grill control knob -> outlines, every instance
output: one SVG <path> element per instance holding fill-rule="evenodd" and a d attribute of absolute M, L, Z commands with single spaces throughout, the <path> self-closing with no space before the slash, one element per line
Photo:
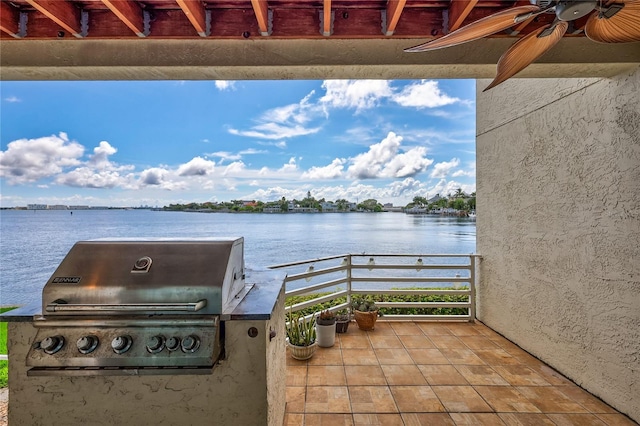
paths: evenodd
<path fill-rule="evenodd" d="M 79 352 L 83 354 L 88 354 L 95 350 L 98 345 L 99 340 L 98 340 L 97 336 L 93 335 L 84 336 L 77 340 L 77 347 Z"/>
<path fill-rule="evenodd" d="M 161 352 L 164 348 L 165 343 L 165 339 L 164 336 L 158 335 L 157 335 L 148 339 L 146 348 L 148 352 L 152 353 L 156 353 Z"/>
<path fill-rule="evenodd" d="M 176 337 L 171 337 L 166 340 L 165 345 L 168 351 L 174 351 L 180 348 L 180 339 Z"/>
<path fill-rule="evenodd" d="M 53 354 L 57 352 L 62 348 L 64 344 L 64 340 L 63 336 L 54 336 L 48 337 L 44 339 L 40 342 L 40 346 L 44 351 L 45 353 L 49 354 Z"/>
<path fill-rule="evenodd" d="M 193 335 L 190 335 L 182 339 L 181 346 L 182 351 L 186 353 L 192 353 L 198 350 L 198 349 L 200 345 L 200 340 L 197 336 Z"/>
<path fill-rule="evenodd" d="M 114 352 L 118 354 L 121 354 L 125 352 L 130 348 L 132 344 L 132 340 L 131 336 L 126 335 L 122 335 L 112 339 L 111 346 Z"/>

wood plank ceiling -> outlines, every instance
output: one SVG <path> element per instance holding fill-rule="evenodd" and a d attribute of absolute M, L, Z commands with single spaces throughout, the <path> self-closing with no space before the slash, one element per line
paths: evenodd
<path fill-rule="evenodd" d="M 125 39 L 129 38 L 174 39 L 202 38 L 229 39 L 263 38 L 267 39 L 360 38 L 435 38 L 495 12 L 518 5 L 530 4 L 528 0 L 260 0 L 81 0 L 0 0 L 0 38 L 21 40 L 54 39 Z M 528 33 L 553 20 L 554 15 L 542 14 L 493 37 L 517 37 Z M 567 36 L 581 36 L 585 19 L 574 22 Z"/>

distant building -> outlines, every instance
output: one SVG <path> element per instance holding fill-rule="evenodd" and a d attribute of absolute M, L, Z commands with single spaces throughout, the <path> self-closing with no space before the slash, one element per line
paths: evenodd
<path fill-rule="evenodd" d="M 322 211 L 325 212 L 338 212 L 338 206 L 331 202 L 323 202 L 322 204 L 321 202 Z"/>
<path fill-rule="evenodd" d="M 27 206 L 27 210 L 45 210 L 49 207 L 45 204 L 28 204 Z"/>
<path fill-rule="evenodd" d="M 89 208 L 89 206 L 85 205 L 75 205 L 67 207 L 71 210 L 88 210 Z"/>
<path fill-rule="evenodd" d="M 68 206 L 66 205 L 49 205 L 48 208 L 50 210 L 68 210 Z"/>

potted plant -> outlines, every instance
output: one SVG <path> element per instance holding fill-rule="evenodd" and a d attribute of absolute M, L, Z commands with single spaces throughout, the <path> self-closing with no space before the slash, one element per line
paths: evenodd
<path fill-rule="evenodd" d="M 351 307 L 354 314 L 354 317 L 359 328 L 366 331 L 374 329 L 377 318 L 380 316 L 379 310 L 374 301 L 367 297 L 357 297 L 352 300 Z"/>
<path fill-rule="evenodd" d="M 345 309 L 338 311 L 336 318 L 336 332 L 339 333 L 346 333 L 351 319 L 349 313 L 346 309 Z"/>
<path fill-rule="evenodd" d="M 336 314 L 329 310 L 326 310 L 321 312 L 316 320 L 316 327 L 318 346 L 323 347 L 330 347 L 334 346 L 335 342 L 336 324 Z"/>
<path fill-rule="evenodd" d="M 286 325 L 287 343 L 293 359 L 304 360 L 311 358 L 317 349 L 316 331 L 315 324 L 316 322 L 315 315 L 308 319 L 303 315 L 289 315 Z"/>

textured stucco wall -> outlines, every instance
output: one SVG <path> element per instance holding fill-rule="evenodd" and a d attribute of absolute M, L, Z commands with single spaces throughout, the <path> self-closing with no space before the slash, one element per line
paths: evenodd
<path fill-rule="evenodd" d="M 286 378 L 284 338 L 281 333 L 269 342 L 268 329 L 283 330 L 283 297 L 274 311 L 276 315 L 271 321 L 233 321 L 227 323 L 226 357 L 211 375 L 144 376 L 50 377 L 27 377 L 24 362 L 27 352 L 35 337 L 35 328 L 28 322 L 9 323 L 9 402 L 9 425 L 143 425 L 147 424 L 170 425 L 281 425 L 284 419 Z M 255 326 L 259 332 L 257 338 L 248 337 L 247 329 Z M 268 357 L 263 356 L 266 349 Z"/>
<path fill-rule="evenodd" d="M 512 80 L 486 93 L 481 93 L 489 80 L 478 80 L 477 92 L 477 250 L 483 257 L 478 295 L 478 318 L 522 347 L 556 368 L 583 387 L 640 422 L 640 73 L 639 69 L 610 79 L 554 79 Z"/>

